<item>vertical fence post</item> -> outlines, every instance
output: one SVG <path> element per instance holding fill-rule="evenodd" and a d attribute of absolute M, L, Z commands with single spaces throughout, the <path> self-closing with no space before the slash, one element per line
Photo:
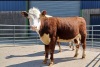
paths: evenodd
<path fill-rule="evenodd" d="M 36 36 L 36 46 L 37 44 L 37 34 Z"/>
<path fill-rule="evenodd" d="M 15 24 L 14 26 L 14 30 L 13 39 L 13 43 L 15 47 Z"/>
<path fill-rule="evenodd" d="M 93 46 L 93 25 L 92 27 L 92 48 Z"/>

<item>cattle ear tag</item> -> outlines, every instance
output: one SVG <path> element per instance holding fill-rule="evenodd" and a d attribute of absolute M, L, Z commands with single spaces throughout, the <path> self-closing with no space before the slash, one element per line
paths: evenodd
<path fill-rule="evenodd" d="M 42 15 L 46 15 L 46 10 L 43 10 L 42 13 Z"/>

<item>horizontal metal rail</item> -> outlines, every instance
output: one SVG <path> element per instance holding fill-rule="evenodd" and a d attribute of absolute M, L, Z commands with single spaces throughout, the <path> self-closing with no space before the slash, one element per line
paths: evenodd
<path fill-rule="evenodd" d="M 33 43 L 38 44 L 42 43 L 39 38 L 39 36 L 36 32 L 31 30 L 29 25 L 6 25 L 0 24 L 0 43 L 11 43 L 15 44 L 16 43 L 22 43 L 20 44 L 25 43 L 23 44 L 28 43 L 26 44 L 30 43 L 35 44 Z M 100 25 L 87 25 L 87 40 L 86 38 L 87 42 L 87 45 L 91 45 L 92 47 L 99 46 L 100 46 Z"/>

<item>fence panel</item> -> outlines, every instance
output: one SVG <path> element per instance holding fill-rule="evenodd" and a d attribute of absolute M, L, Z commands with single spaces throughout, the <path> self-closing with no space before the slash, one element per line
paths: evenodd
<path fill-rule="evenodd" d="M 40 40 L 38 34 L 34 31 L 31 30 L 29 25 L 0 25 L 0 43 L 6 43 L 21 44 L 43 44 Z M 87 37 L 86 41 L 87 39 L 86 43 L 87 41 L 87 46 L 98 47 L 100 47 L 100 32 L 99 28 L 100 30 L 100 25 L 87 25 Z M 26 26 L 27 28 L 28 29 L 25 28 Z M 64 44 L 63 42 L 62 44 Z"/>
<path fill-rule="evenodd" d="M 87 45 L 89 46 L 96 47 L 100 47 L 100 32 L 99 28 L 100 30 L 100 25 L 87 25 Z"/>
<path fill-rule="evenodd" d="M 0 29 L 1 27 L 0 32 L 0 43 L 10 43 L 17 44 L 15 43 L 20 44 L 37 44 L 37 40 L 38 42 L 39 43 L 43 43 L 41 42 L 40 42 L 38 34 L 34 31 L 34 33 L 30 32 L 31 30 L 30 31 L 30 26 L 26 25 L 0 25 Z M 23 28 L 25 27 L 29 28 L 27 29 Z"/>

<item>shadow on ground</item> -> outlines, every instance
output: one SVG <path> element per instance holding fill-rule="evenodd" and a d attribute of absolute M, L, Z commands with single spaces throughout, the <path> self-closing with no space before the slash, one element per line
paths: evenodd
<path fill-rule="evenodd" d="M 43 59 L 39 59 L 41 60 L 36 60 L 23 62 L 18 64 L 15 64 L 7 66 L 8 67 L 47 67 L 48 65 L 50 60 L 49 59 L 48 64 L 43 64 L 42 61 L 43 63 Z M 6 57 L 6 59 L 14 58 L 19 57 L 35 57 L 44 56 L 44 51 L 40 51 L 42 52 L 38 52 L 25 55 L 11 55 Z M 74 60 L 78 60 L 76 58 L 70 57 L 67 57 L 63 58 L 54 58 L 55 62 L 55 64 L 65 62 L 71 61 Z M 71 51 L 73 50 L 66 49 L 62 49 L 62 52 L 67 51 Z M 59 53 L 59 51 L 57 50 L 55 50 L 55 54 Z"/>
<path fill-rule="evenodd" d="M 31 54 L 23 55 L 11 55 L 6 57 L 6 59 L 8 59 L 18 57 L 32 57 L 39 56 L 43 56 L 44 55 L 44 51 L 40 52 L 34 53 Z"/>
<path fill-rule="evenodd" d="M 42 61 L 44 60 L 32 60 L 34 61 L 23 62 L 25 63 L 16 64 L 8 66 L 6 67 L 47 67 L 49 63 L 49 61 L 47 64 L 43 64 Z M 72 57 L 67 57 L 65 58 L 55 58 L 54 61 L 55 59 L 55 64 L 60 63 L 71 61 L 78 60 L 80 60 Z"/>
<path fill-rule="evenodd" d="M 39 52 L 35 53 L 24 55 L 11 55 L 6 57 L 6 59 L 14 58 L 15 57 L 35 57 L 40 56 L 44 56 L 44 51 Z M 62 52 L 66 51 L 70 51 L 72 50 L 66 49 L 62 49 Z M 60 52 L 57 50 L 55 50 L 55 54 L 58 53 Z"/>

